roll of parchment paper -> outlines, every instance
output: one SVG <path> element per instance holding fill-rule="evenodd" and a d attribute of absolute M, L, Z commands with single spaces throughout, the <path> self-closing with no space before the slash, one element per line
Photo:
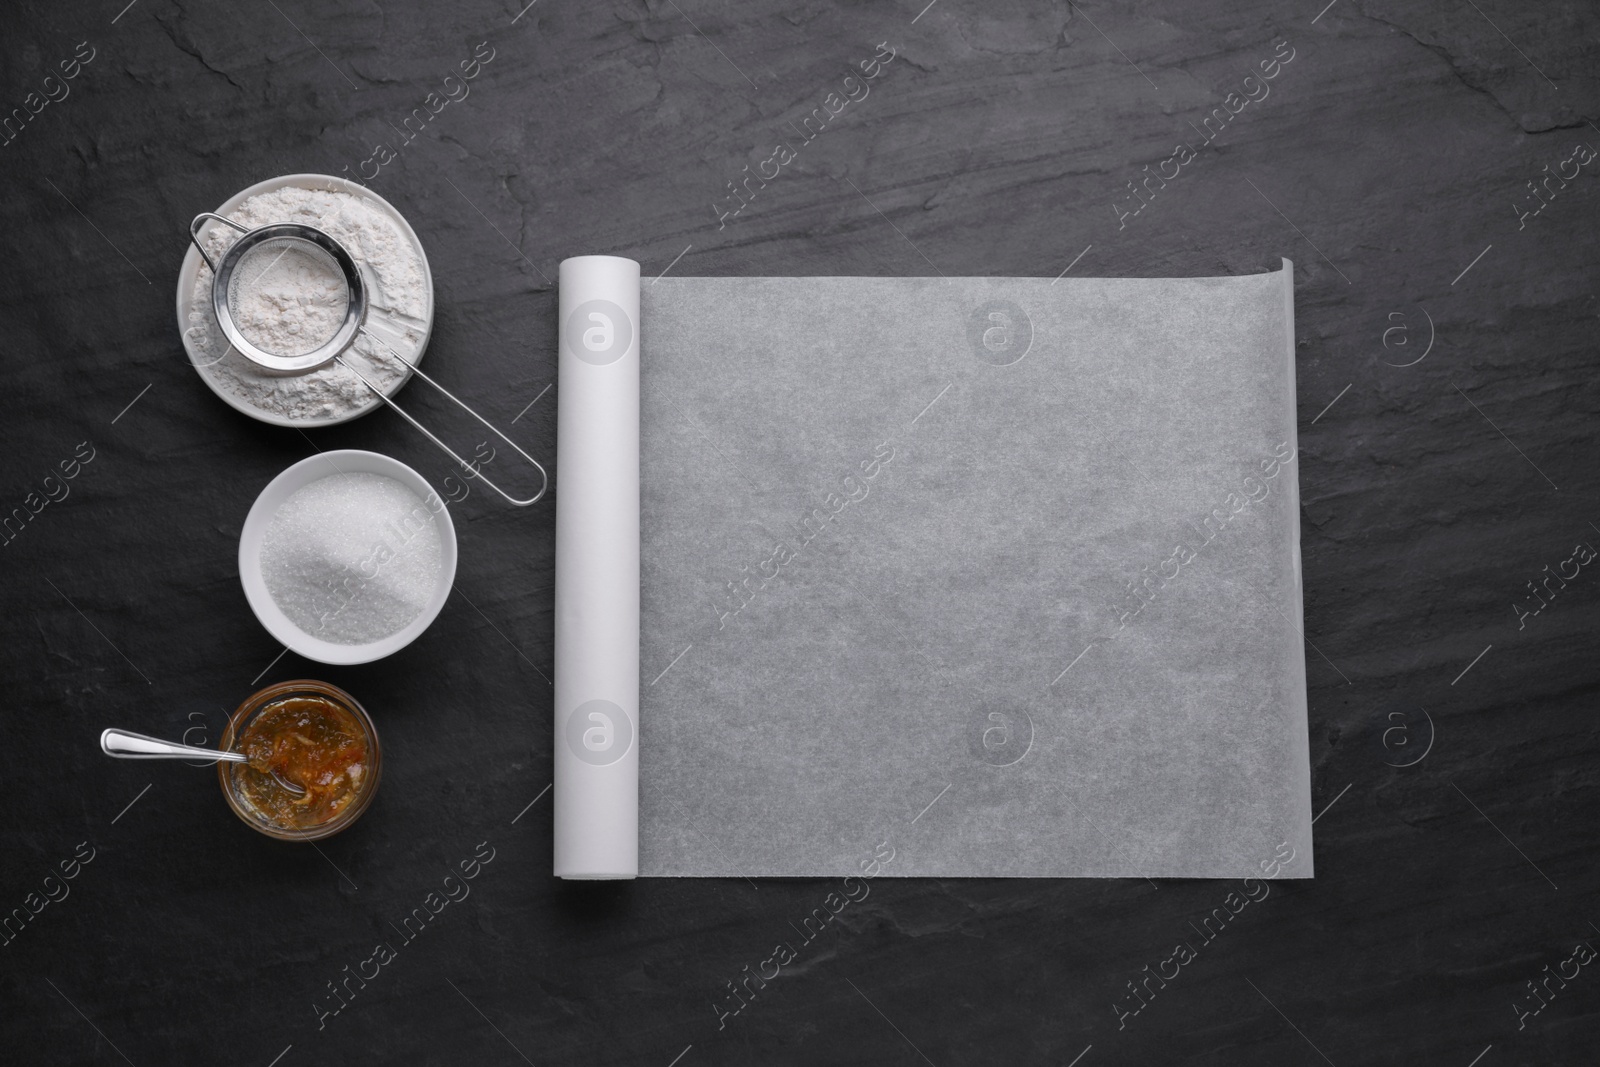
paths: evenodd
<path fill-rule="evenodd" d="M 640 590 L 640 461 L 639 264 L 633 260 L 607 256 L 581 256 L 561 262 L 559 296 L 559 380 L 556 541 L 554 724 L 554 875 L 568 879 L 631 879 L 638 874 L 638 738 Z"/>

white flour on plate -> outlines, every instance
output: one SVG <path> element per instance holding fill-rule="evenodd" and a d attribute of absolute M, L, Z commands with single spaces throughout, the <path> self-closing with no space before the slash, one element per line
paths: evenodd
<path fill-rule="evenodd" d="M 368 326 L 389 325 L 379 335 L 408 360 L 418 358 L 432 298 L 420 253 L 383 208 L 351 192 L 284 186 L 249 198 L 226 216 L 250 229 L 280 221 L 312 225 L 340 242 L 360 265 L 368 292 Z M 224 391 L 251 407 L 295 420 L 345 417 L 373 405 L 378 399 L 353 371 L 334 363 L 300 376 L 276 376 L 265 372 L 233 350 L 219 328 L 211 304 L 212 271 L 202 262 L 195 282 L 186 333 L 196 366 Z M 244 334 L 258 345 L 265 341 L 282 346 L 279 351 L 308 351 L 333 332 L 344 303 L 342 294 L 329 294 L 325 272 L 308 263 L 294 270 L 275 269 L 269 277 L 245 279 L 235 308 Z M 388 395 L 405 374 L 405 366 L 363 335 L 342 356 Z M 216 261 L 241 234 L 214 221 L 201 237 L 208 256 Z"/>

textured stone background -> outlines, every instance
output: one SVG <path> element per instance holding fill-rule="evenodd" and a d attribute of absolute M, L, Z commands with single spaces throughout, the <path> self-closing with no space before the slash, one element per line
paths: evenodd
<path fill-rule="evenodd" d="M 1599 572 L 1586 568 L 1520 629 L 1513 605 L 1597 530 L 1595 163 L 1532 218 L 1527 182 L 1600 137 L 1595 5 L 1379 0 L 1122 3 L 566 3 L 251 0 L 225 5 L 17 2 L 6 13 L 0 107 L 21 107 L 82 41 L 95 58 L 0 150 L 3 507 L 17 507 L 84 440 L 96 458 L 4 548 L 5 739 L 0 744 L 0 914 L 21 906 L 83 841 L 95 858 L 0 950 L 0 1043 L 9 1062 L 48 1063 L 775 1063 L 1351 1063 L 1591 1063 L 1600 1020 L 1600 972 L 1583 967 L 1540 1009 L 1526 987 L 1594 938 Z M 172 309 L 187 220 L 249 184 L 283 172 L 352 173 L 481 41 L 495 51 L 481 75 L 371 182 L 421 233 L 437 283 L 431 370 L 503 422 L 538 456 L 554 448 L 554 366 L 555 265 L 568 254 L 614 253 L 681 274 L 1213 275 L 1297 262 L 1302 503 L 1317 879 L 1274 885 L 1120 1030 L 1115 1005 L 1231 887 L 1214 881 L 883 881 L 721 1031 L 712 1004 L 833 887 L 823 882 L 666 881 L 567 887 L 548 878 L 551 507 L 514 512 L 478 493 L 455 510 L 463 555 L 456 593 L 430 633 L 390 662 L 335 671 L 285 657 L 249 615 L 235 573 L 237 531 L 257 490 L 314 442 L 234 414 L 186 368 Z M 94 741 L 106 724 L 213 742 L 224 714 L 259 683 L 308 674 L 347 685 L 379 716 L 387 760 L 382 795 L 358 827 L 316 849 L 278 846 L 238 824 L 206 770 L 106 761 Z M 871 90 L 720 230 L 712 202 L 883 41 L 898 51 Z M 320 1030 L 316 1004 L 482 841 L 495 855 L 473 886 Z M 1220 138 L 1120 229 L 1125 182 L 1168 155 L 1281 41 L 1295 57 Z M 314 434 L 315 447 L 384 450 L 441 480 L 447 467 L 391 414 Z M 438 420 L 444 407 L 416 388 L 405 399 Z"/>

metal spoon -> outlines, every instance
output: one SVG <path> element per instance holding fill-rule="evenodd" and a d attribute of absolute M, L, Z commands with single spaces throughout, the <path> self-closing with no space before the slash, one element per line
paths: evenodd
<path fill-rule="evenodd" d="M 105 729 L 101 736 L 102 751 L 109 756 L 125 759 L 209 759 L 221 762 L 249 763 L 248 757 L 242 753 L 190 746 L 120 729 Z M 275 768 L 267 772 L 285 790 L 297 796 L 305 795 L 304 789 L 281 776 Z"/>

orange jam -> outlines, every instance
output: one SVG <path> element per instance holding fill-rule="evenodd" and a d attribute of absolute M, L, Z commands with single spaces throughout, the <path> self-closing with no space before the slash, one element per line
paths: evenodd
<path fill-rule="evenodd" d="M 244 728 L 235 746 L 249 761 L 230 765 L 239 797 L 262 818 L 277 827 L 290 830 L 312 829 L 330 821 L 358 798 L 369 770 L 367 736 L 356 716 L 340 703 L 318 695 L 295 695 L 272 702 L 255 714 Z"/>

